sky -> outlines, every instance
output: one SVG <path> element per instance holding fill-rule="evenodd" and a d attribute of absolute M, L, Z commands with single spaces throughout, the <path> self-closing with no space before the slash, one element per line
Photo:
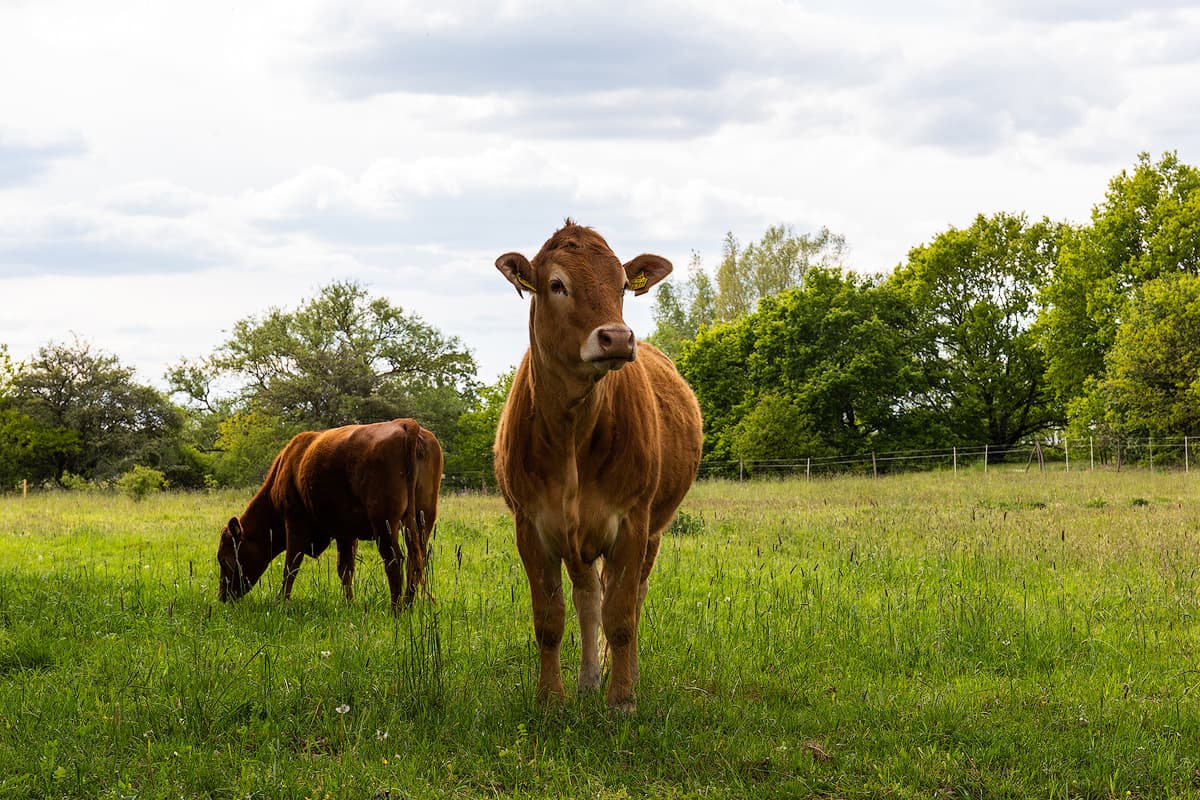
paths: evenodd
<path fill-rule="evenodd" d="M 0 340 L 18 360 L 77 336 L 135 368 L 138 380 L 164 388 L 167 366 L 207 355 L 226 340 L 235 322 L 277 308 L 294 309 L 334 280 L 355 280 L 471 349 L 486 383 L 518 362 L 527 345 L 527 305 L 494 267 L 496 256 L 515 249 L 531 257 L 567 216 L 602 233 L 622 261 L 648 251 L 671 259 L 681 280 L 694 253 L 714 271 L 726 232 L 747 244 L 778 223 L 804 234 L 826 226 L 848 240 L 847 268 L 887 272 L 941 232 L 1001 210 L 1084 224 L 1112 178 L 1147 153 L 1176 152 L 1185 163 L 1200 164 L 1200 7 L 1170 0 L 1007 0 L 795 2 L 453 2 L 426 3 L 305 0 L 238 2 L 0 0 Z M 641 337 L 652 332 L 652 294 L 626 301 L 626 320 Z"/>

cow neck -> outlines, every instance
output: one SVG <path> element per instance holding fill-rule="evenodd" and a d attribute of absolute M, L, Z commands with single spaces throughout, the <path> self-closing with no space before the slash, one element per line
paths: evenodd
<path fill-rule="evenodd" d="M 580 379 L 568 374 L 566 370 L 546 363 L 547 359 L 535 350 L 530 353 L 530 377 L 535 426 L 539 427 L 548 441 L 561 446 L 564 429 L 572 431 L 576 447 L 589 436 L 598 419 L 602 398 L 605 393 L 600 380 L 590 377 Z"/>
<path fill-rule="evenodd" d="M 250 501 L 239 520 L 245 537 L 253 541 L 270 541 L 272 554 L 282 552 L 286 545 L 286 536 L 282 518 L 271 499 L 269 484 L 263 486 Z"/>

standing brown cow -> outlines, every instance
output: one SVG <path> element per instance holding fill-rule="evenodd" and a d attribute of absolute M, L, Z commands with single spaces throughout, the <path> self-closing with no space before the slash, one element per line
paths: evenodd
<path fill-rule="evenodd" d="M 277 455 L 264 482 L 239 519 L 233 516 L 221 533 L 217 557 L 220 569 L 219 597 L 222 601 L 241 597 L 252 588 L 275 557 L 286 551 L 281 597 L 287 600 L 304 556 L 318 557 L 333 540 L 337 545 L 339 574 L 347 601 L 353 598 L 353 578 L 358 540 L 375 540 L 384 563 L 394 611 L 410 604 L 423 577 L 428 544 L 435 523 L 442 470 L 442 450 L 435 436 L 410 418 L 297 434 Z M 399 549 L 399 532 L 403 528 L 407 555 Z"/>
<path fill-rule="evenodd" d="M 643 294 L 672 271 L 671 263 L 656 255 L 640 255 L 623 266 L 600 235 L 567 219 L 531 262 L 518 252 L 501 255 L 495 265 L 519 291 L 530 291 L 530 346 L 516 374 L 500 422 L 495 444 L 495 469 L 500 488 L 514 516 L 517 544 L 530 583 L 535 634 L 540 647 L 539 697 L 563 696 L 559 651 L 565 616 L 561 565 L 565 562 L 581 631 L 580 691 L 597 690 L 601 680 L 597 634 L 601 621 L 612 657 L 607 703 L 629 710 L 635 708 L 633 686 L 638 677 L 637 642 L 640 613 L 661 537 L 696 476 L 702 445 L 701 416 L 695 397 L 667 357 L 650 345 L 639 343 L 621 316 L 625 291 Z M 604 558 L 603 576 L 596 572 L 595 561 Z"/>

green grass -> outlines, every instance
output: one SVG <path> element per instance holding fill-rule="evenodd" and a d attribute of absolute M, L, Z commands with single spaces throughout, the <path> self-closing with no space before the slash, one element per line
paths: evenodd
<path fill-rule="evenodd" d="M 342 602 L 332 554 L 305 563 L 289 606 L 276 604 L 282 566 L 277 562 L 247 599 L 229 606 L 216 601 L 215 541 L 222 522 L 245 505 L 246 494 L 164 494 L 136 502 L 116 495 L 61 493 L 0 497 L 0 797 L 397 798 L 503 796 L 641 797 L 1200 798 L 1200 476 L 1122 472 L 1029 473 L 994 468 L 988 472 L 837 480 L 699 484 L 663 544 L 642 623 L 642 677 L 634 716 L 610 714 L 599 696 L 573 697 L 562 707 L 535 703 L 536 661 L 526 584 L 503 503 L 488 497 L 445 497 L 432 559 L 433 602 L 393 619 L 377 552 L 361 547 L 354 605 Z M 578 667 L 578 635 L 569 619 L 563 666 L 570 684 Z"/>

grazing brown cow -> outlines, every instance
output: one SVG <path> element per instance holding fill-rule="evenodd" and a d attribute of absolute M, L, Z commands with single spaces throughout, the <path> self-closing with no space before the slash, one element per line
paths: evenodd
<path fill-rule="evenodd" d="M 661 537 L 696 476 L 702 445 L 701 416 L 695 397 L 667 357 L 654 347 L 638 341 L 621 316 L 625 291 L 641 295 L 671 272 L 671 263 L 656 255 L 640 255 L 623 266 L 600 235 L 567 219 L 531 262 L 519 253 L 502 254 L 495 265 L 519 291 L 530 291 L 530 347 L 517 370 L 497 431 L 494 466 L 500 487 L 514 517 L 517 543 L 530 583 L 535 634 L 540 647 L 539 697 L 563 696 L 559 651 L 565 616 L 561 565 L 565 562 L 581 631 L 582 653 L 578 690 L 599 689 L 598 629 L 601 621 L 612 659 L 607 703 L 629 710 L 634 708 L 633 686 L 638 677 L 638 622 Z M 594 563 L 603 557 L 603 575 L 598 574 Z"/>
<path fill-rule="evenodd" d="M 339 574 L 347 601 L 353 598 L 353 578 L 358 540 L 376 540 L 388 580 L 394 611 L 410 604 L 423 577 L 428 544 L 435 523 L 442 470 L 442 450 L 435 436 L 411 418 L 297 434 L 277 455 L 264 482 L 239 519 L 231 518 L 221 534 L 217 556 L 220 569 L 219 597 L 222 601 L 241 597 L 252 588 L 275 557 L 286 551 L 281 597 L 287 600 L 305 554 L 317 558 L 333 540 L 337 545 Z M 399 549 L 399 532 L 403 528 L 407 555 Z"/>

